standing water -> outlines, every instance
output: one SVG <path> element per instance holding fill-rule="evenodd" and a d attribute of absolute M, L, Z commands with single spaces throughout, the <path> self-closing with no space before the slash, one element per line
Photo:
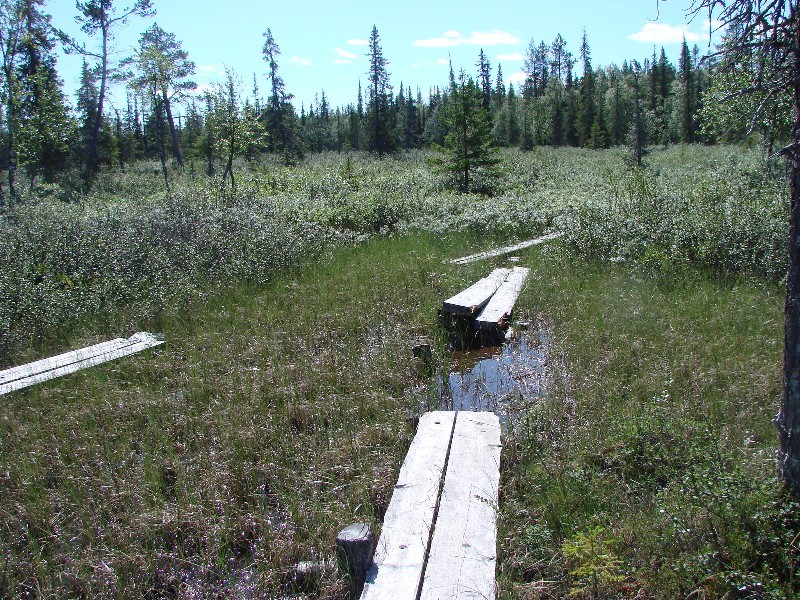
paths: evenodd
<path fill-rule="evenodd" d="M 452 369 L 442 396 L 443 403 L 448 410 L 474 410 L 495 412 L 506 426 L 514 421 L 516 416 L 523 413 L 542 396 L 545 390 L 547 359 L 546 337 L 543 331 L 539 336 L 525 336 L 498 347 L 488 347 L 474 351 L 454 352 Z"/>

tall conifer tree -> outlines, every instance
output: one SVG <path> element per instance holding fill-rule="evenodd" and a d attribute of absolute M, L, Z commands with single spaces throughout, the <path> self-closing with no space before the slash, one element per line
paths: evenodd
<path fill-rule="evenodd" d="M 390 101 L 391 87 L 389 83 L 389 74 L 387 70 L 388 60 L 384 58 L 377 27 L 373 26 L 368 43 L 368 49 L 369 69 L 367 73 L 369 78 L 367 115 L 368 127 L 368 149 L 377 153 L 379 157 L 395 152 L 395 144 L 392 134 L 390 107 Z"/>

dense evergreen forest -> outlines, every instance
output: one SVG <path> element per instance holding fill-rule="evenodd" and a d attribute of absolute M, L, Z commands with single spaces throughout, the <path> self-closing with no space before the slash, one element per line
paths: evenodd
<path fill-rule="evenodd" d="M 393 86 L 377 28 L 372 29 L 368 47 L 369 69 L 354 91 L 354 101 L 344 106 L 331 106 L 323 89 L 310 103 L 296 99 L 280 77 L 280 45 L 269 29 L 264 34 L 264 72 L 252 74 L 251 86 L 233 69 L 210 91 L 199 94 L 192 79 L 196 67 L 177 36 L 153 23 L 143 32 L 133 56 L 114 61 L 108 51 L 109 43 L 131 15 L 154 18 L 156 10 L 148 0 L 123 8 L 108 0 L 86 0 L 75 7 L 85 38 L 74 40 L 59 30 L 45 10 L 45 0 L 3 1 L 0 16 L 2 43 L 2 121 L 0 131 L 3 179 L 0 202 L 12 205 L 39 182 L 58 183 L 67 189 L 88 190 L 100 169 L 121 169 L 140 158 L 160 160 L 169 187 L 168 164 L 205 171 L 235 185 L 234 158 L 253 160 L 266 153 L 276 153 L 289 165 L 309 154 L 330 151 L 367 150 L 381 156 L 411 149 L 433 147 L 457 152 L 460 145 L 479 149 L 477 156 L 485 156 L 491 147 L 571 146 L 597 149 L 629 144 L 640 163 L 645 146 L 738 140 L 751 131 L 762 134 L 767 147 L 788 132 L 788 110 L 763 110 L 751 123 L 752 106 L 720 109 L 718 100 L 727 95 L 726 84 L 713 78 L 716 61 L 703 58 L 698 47 L 683 43 L 679 57 L 668 57 L 664 49 L 653 48 L 652 55 L 605 66 L 592 65 L 590 42 L 585 32 L 576 55 L 560 34 L 552 42 L 531 40 L 524 59 L 525 81 L 519 86 L 506 82 L 500 65 L 495 69 L 481 49 L 473 69 L 450 70 L 450 80 L 430 90 L 415 89 L 410 81 Z M 56 61 L 58 47 L 85 57 L 75 105 L 71 107 Z M 107 110 L 111 81 L 125 89 L 125 110 Z M 443 170 L 464 170 L 456 159 L 442 160 Z M 471 188 L 468 171 L 457 182 L 462 191 Z M 452 134 L 460 128 L 465 119 L 463 142 Z"/>

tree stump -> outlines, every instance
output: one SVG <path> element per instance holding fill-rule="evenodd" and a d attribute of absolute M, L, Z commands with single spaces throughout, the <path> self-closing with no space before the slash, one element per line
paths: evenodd
<path fill-rule="evenodd" d="M 336 558 L 341 573 L 347 577 L 350 583 L 351 598 L 358 598 L 363 589 L 367 571 L 372 559 L 374 543 L 374 534 L 371 526 L 366 523 L 353 523 L 340 531 L 337 536 L 336 545 Z"/>

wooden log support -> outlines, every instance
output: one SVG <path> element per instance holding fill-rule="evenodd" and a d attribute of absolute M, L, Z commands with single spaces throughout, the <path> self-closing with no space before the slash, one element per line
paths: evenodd
<path fill-rule="evenodd" d="M 442 311 L 446 313 L 457 315 L 475 315 L 483 308 L 505 280 L 511 271 L 510 269 L 502 268 L 495 270 L 488 276 L 480 280 L 468 288 L 443 302 Z"/>
<path fill-rule="evenodd" d="M 499 418 L 492 413 L 438 411 L 422 415 L 418 432 L 406 457 L 386 515 L 372 566 L 368 572 L 362 600 L 386 599 L 405 600 L 456 598 L 495 598 L 496 518 L 499 478 L 500 438 Z"/>
<path fill-rule="evenodd" d="M 475 327 L 482 330 L 496 330 L 503 329 L 507 325 L 517 299 L 529 274 L 529 269 L 522 267 L 515 267 L 509 274 L 507 278 L 497 290 L 475 320 Z"/>
<path fill-rule="evenodd" d="M 76 372 L 80 370 L 139 352 L 145 349 L 160 345 L 164 342 L 147 332 L 139 332 L 127 339 L 120 338 L 5 370 L 0 372 L 0 395 L 4 394 L 55 378 Z"/>
<path fill-rule="evenodd" d="M 548 242 L 548 241 L 562 237 L 564 233 L 556 232 L 532 240 L 528 240 L 517 244 L 483 252 L 451 260 L 451 264 L 466 264 L 480 260 L 490 258 L 507 254 L 530 247 Z"/>

